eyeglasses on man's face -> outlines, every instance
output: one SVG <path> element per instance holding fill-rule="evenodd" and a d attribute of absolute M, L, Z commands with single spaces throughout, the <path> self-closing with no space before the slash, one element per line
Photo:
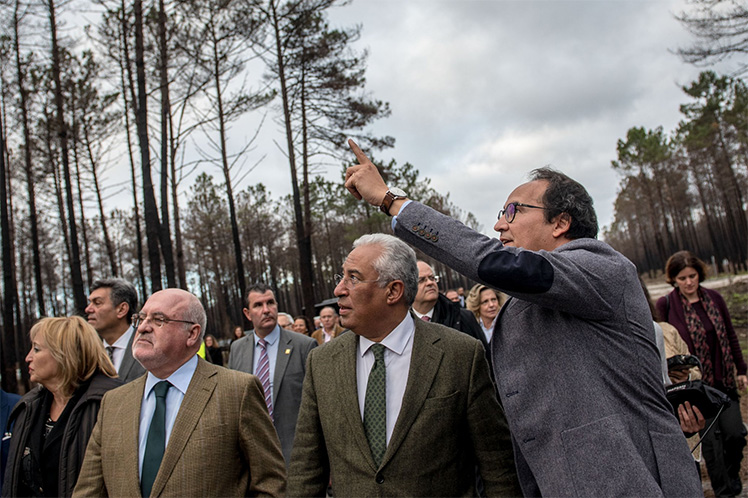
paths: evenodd
<path fill-rule="evenodd" d="M 363 280 L 355 275 L 344 276 L 339 274 L 335 274 L 334 279 L 336 287 L 342 283 L 345 287 L 352 288 L 358 284 L 367 283 L 374 283 L 379 281 L 377 280 Z"/>
<path fill-rule="evenodd" d="M 532 205 L 517 202 L 513 202 L 508 204 L 505 208 L 499 211 L 498 218 L 499 220 L 504 215 L 508 224 L 513 222 L 517 212 L 517 207 L 522 207 L 538 209 L 546 209 L 545 207 Z"/>
<path fill-rule="evenodd" d="M 437 275 L 428 275 L 430 276 L 419 277 L 418 282 L 419 285 L 426 283 L 428 281 L 432 282 L 437 283 L 440 281 L 440 277 Z"/>
<path fill-rule="evenodd" d="M 148 321 L 152 323 L 154 327 L 161 328 L 166 324 L 170 322 L 176 322 L 194 325 L 197 323 L 191 321 L 181 320 L 169 318 L 160 313 L 155 313 L 149 317 L 143 313 L 136 313 L 131 316 L 131 323 L 134 329 L 138 328 L 140 324 L 143 324 Z"/>

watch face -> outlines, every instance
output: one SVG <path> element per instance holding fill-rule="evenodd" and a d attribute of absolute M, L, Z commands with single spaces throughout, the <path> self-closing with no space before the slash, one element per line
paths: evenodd
<path fill-rule="evenodd" d="M 407 197 L 407 196 L 406 192 L 401 189 L 396 187 L 393 187 L 389 189 L 391 193 L 395 195 L 397 197 Z"/>

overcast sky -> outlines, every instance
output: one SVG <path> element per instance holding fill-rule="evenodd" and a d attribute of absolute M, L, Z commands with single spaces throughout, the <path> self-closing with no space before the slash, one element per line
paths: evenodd
<path fill-rule="evenodd" d="M 610 224 L 619 178 L 609 165 L 616 157 L 616 143 L 632 126 L 663 127 L 669 133 L 680 121 L 679 105 L 687 101 L 680 87 L 696 79 L 700 69 L 684 63 L 672 51 L 690 43 L 691 37 L 673 16 L 687 7 L 684 1 L 623 1 L 601 0 L 574 1 L 408 0 L 358 0 L 334 13 L 333 20 L 344 25 L 359 22 L 363 24 L 360 46 L 369 50 L 368 87 L 376 97 L 391 102 L 392 116 L 375 124 L 374 131 L 396 137 L 396 149 L 388 151 L 400 164 L 409 161 L 432 180 L 437 191 L 449 192 L 457 206 L 475 213 L 487 233 L 491 233 L 496 214 L 513 188 L 525 180 L 529 170 L 550 164 L 583 183 L 594 198 L 601 225 Z"/>
<path fill-rule="evenodd" d="M 632 126 L 661 127 L 670 133 L 680 120 L 679 105 L 687 101 L 680 87 L 694 81 L 701 69 L 685 64 L 672 51 L 693 41 L 673 16 L 687 7 L 684 0 L 547 0 L 356 0 L 330 13 L 333 26 L 362 25 L 362 35 L 355 48 L 369 50 L 367 87 L 375 98 L 390 102 L 392 115 L 375 123 L 371 129 L 375 134 L 395 136 L 396 147 L 378 154 L 380 159 L 412 163 L 442 193 L 450 192 L 454 204 L 475 214 L 486 232 L 491 234 L 496 215 L 513 188 L 524 181 L 531 169 L 550 164 L 585 184 L 595 201 L 601 226 L 611 223 L 619 178 L 609 165 L 616 157 L 616 143 Z M 267 156 L 240 184 L 265 182 L 275 197 L 291 192 L 287 161 L 272 142 L 285 143 L 280 126 L 268 118 L 253 155 Z M 235 124 L 231 132 L 236 144 L 253 133 L 250 125 Z M 328 178 L 339 179 L 340 166 L 329 167 Z M 218 181 L 220 171 L 212 171 Z"/>

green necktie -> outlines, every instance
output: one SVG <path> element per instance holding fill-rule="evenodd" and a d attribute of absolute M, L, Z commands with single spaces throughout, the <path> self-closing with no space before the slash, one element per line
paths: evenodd
<path fill-rule="evenodd" d="M 165 414 L 166 416 L 166 396 L 171 384 L 167 381 L 160 381 L 153 388 L 156 398 L 156 406 L 147 436 L 141 475 L 141 491 L 143 498 L 149 498 L 165 450 L 166 432 Z"/>
<path fill-rule="evenodd" d="M 370 372 L 367 385 L 364 409 L 364 429 L 371 449 L 372 455 L 377 467 L 380 465 L 386 449 L 386 374 L 384 358 L 385 345 L 375 344 L 370 346 L 375 358 L 375 362 Z"/>

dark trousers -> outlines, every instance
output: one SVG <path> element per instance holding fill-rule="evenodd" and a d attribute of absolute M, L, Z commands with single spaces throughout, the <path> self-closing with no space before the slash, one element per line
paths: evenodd
<path fill-rule="evenodd" d="M 717 497 L 738 495 L 743 490 L 739 475 L 743 452 L 746 442 L 746 431 L 742 418 L 738 399 L 734 399 L 729 407 L 725 408 L 712 428 L 703 441 L 702 450 L 713 491 Z M 708 428 L 714 419 L 706 420 L 706 428 Z"/>

